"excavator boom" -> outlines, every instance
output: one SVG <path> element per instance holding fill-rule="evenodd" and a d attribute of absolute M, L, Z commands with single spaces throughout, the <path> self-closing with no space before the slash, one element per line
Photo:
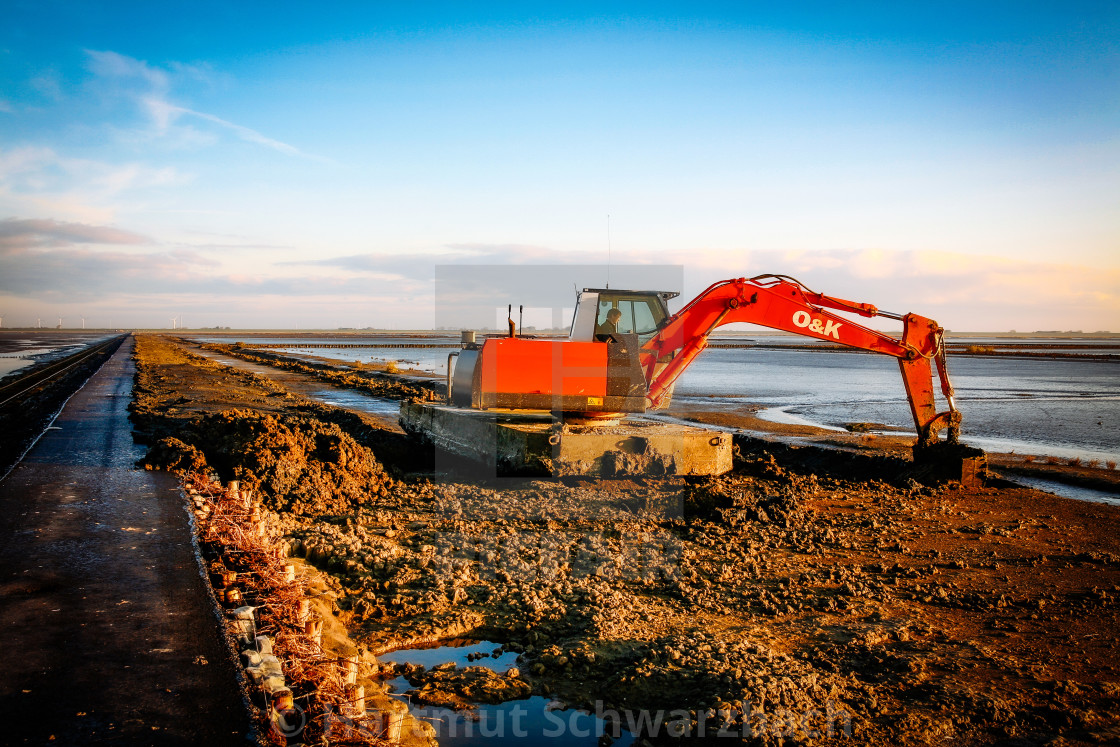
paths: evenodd
<path fill-rule="evenodd" d="M 921 445 L 936 443 L 938 432 L 947 427 L 950 442 L 958 440 L 960 420 L 945 363 L 942 329 L 936 322 L 915 314 L 899 315 L 878 310 L 875 306 L 833 297 L 810 291 L 800 282 L 787 276 L 764 275 L 716 282 L 663 323 L 658 332 L 641 347 L 641 363 L 648 383 L 647 406 L 653 410 L 666 405 L 674 383 L 706 346 L 710 334 L 720 326 L 736 322 L 747 322 L 897 358 Z M 903 321 L 903 334 L 899 340 L 834 314 L 831 308 L 868 317 L 885 316 Z M 950 409 L 939 414 L 935 401 L 931 361 L 935 360 L 941 389 Z"/>

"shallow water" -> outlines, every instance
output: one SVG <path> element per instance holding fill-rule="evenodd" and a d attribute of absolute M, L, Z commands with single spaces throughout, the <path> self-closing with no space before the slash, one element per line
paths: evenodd
<path fill-rule="evenodd" d="M 32 364 L 32 360 L 23 359 L 16 357 L 6 357 L 0 356 L 0 378 L 1 378 Z"/>
<path fill-rule="evenodd" d="M 50 360 L 77 352 L 82 348 L 92 345 L 107 339 L 110 335 L 98 333 L 54 332 L 10 332 L 0 335 L 0 378 L 16 373 L 35 363 Z"/>
<path fill-rule="evenodd" d="M 388 681 L 395 692 L 391 693 L 408 704 L 413 715 L 435 726 L 440 746 L 468 747 L 493 744 L 534 744 L 543 743 L 565 747 L 593 747 L 599 744 L 599 737 L 609 728 L 604 720 L 588 712 L 566 708 L 557 702 L 540 696 L 506 702 L 498 705 L 481 704 L 476 708 L 477 721 L 445 708 L 415 707 L 405 693 L 411 686 L 403 676 Z M 511 652 L 495 657 L 490 655 L 502 645 L 491 641 L 457 641 L 453 644 L 400 650 L 380 655 L 378 659 L 383 662 L 418 664 L 428 668 L 452 661 L 459 667 L 483 666 L 502 673 L 516 664 L 517 654 Z M 623 747 L 633 744 L 633 735 L 621 730 L 620 736 L 611 743 Z M 468 654 L 488 654 L 480 660 L 468 661 Z"/>
<path fill-rule="evenodd" d="M 296 391 L 310 398 L 325 404 L 374 415 L 389 425 L 396 423 L 399 416 L 400 400 L 379 397 L 356 390 L 309 385 L 303 380 L 288 383 Z M 206 350 L 199 350 L 202 356 L 229 366 L 256 373 L 265 376 L 284 376 L 275 369 L 263 364 L 258 364 Z"/>
<path fill-rule="evenodd" d="M 966 442 L 989 450 L 1103 461 L 1120 459 L 1120 360 L 1107 361 L 950 355 L 949 366 L 963 420 L 962 437 Z M 897 364 L 892 358 L 870 354 L 792 349 L 812 341 L 798 336 L 712 337 L 713 345 L 732 344 L 730 348 L 712 347 L 702 353 L 676 384 L 674 401 L 763 405 L 762 419 L 837 429 L 851 422 L 877 423 L 907 433 L 914 429 Z M 446 335 L 397 337 L 379 334 L 360 339 L 245 337 L 244 342 L 293 343 L 288 352 L 314 355 L 343 362 L 398 362 L 401 366 L 445 373 L 448 348 L 379 348 L 378 341 L 395 344 L 448 343 L 457 339 Z M 1062 349 L 1075 345 L 1097 345 L 1099 350 L 1079 350 L 1075 352 L 1113 352 L 1120 340 L 962 338 L 951 341 L 953 345 L 1005 343 L 1032 350 Z M 369 347 L 340 349 L 300 347 L 300 343 L 360 342 L 369 340 Z M 748 347 L 752 341 L 769 347 Z M 239 338 L 225 337 L 220 340 L 229 343 Z"/>
<path fill-rule="evenodd" d="M 1004 476 L 1008 481 L 1063 497 L 1074 499 L 1120 506 L 1120 495 L 1112 494 L 1097 490 L 1044 479 L 1015 474 Z"/>
<path fill-rule="evenodd" d="M 329 405 L 374 414 L 393 419 L 398 417 L 401 405 L 399 400 L 373 396 L 359 391 L 340 389 L 320 389 L 307 392 L 307 396 Z"/>
<path fill-rule="evenodd" d="M 1120 363 L 1107 361 L 981 357 L 950 358 L 950 373 L 963 417 L 962 437 L 990 449 L 1106 460 L 1120 457 Z M 712 403 L 713 398 L 730 403 L 771 405 L 759 415 L 766 419 L 839 428 L 851 422 L 874 422 L 912 433 L 913 424 L 897 364 L 889 358 L 867 354 L 795 350 L 719 349 L 706 351 L 678 381 L 674 400 Z"/>
<path fill-rule="evenodd" d="M 269 352 L 297 357 L 304 356 L 314 356 L 346 363 L 360 362 L 364 364 L 396 362 L 401 368 L 442 373 L 446 371 L 448 353 L 459 350 L 459 334 L 454 335 L 406 336 L 372 335 L 368 336 L 369 344 L 358 347 L 336 348 L 319 348 L 312 345 L 329 344 L 361 345 L 364 338 L 308 338 L 255 336 L 235 337 L 215 337 L 199 336 L 191 338 L 203 342 L 231 344 L 241 341 L 248 345 L 257 344 L 282 345 L 286 347 L 268 348 Z M 380 342 L 396 346 L 411 346 L 407 347 L 388 347 Z M 434 344 L 442 347 L 423 347 Z"/>

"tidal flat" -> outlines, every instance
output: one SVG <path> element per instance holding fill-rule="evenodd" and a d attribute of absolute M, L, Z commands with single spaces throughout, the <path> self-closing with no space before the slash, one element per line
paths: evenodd
<path fill-rule="evenodd" d="M 432 397 L 434 389 L 379 371 L 311 367 L 278 356 L 275 375 L 225 366 L 166 336 L 140 336 L 134 420 L 150 446 L 149 464 L 179 471 L 207 471 L 255 490 L 286 538 L 289 550 L 330 575 L 332 612 L 353 638 L 374 655 L 466 637 L 492 641 L 517 658 L 505 671 L 476 666 L 430 666 L 384 662 L 385 682 L 404 677 L 413 702 L 469 713 L 485 705 L 537 697 L 569 707 L 639 716 L 638 735 L 655 743 L 676 743 L 716 724 L 743 743 L 926 743 L 951 739 L 962 744 L 1038 743 L 1093 744 L 1120 739 L 1120 539 L 1120 507 L 1066 499 L 991 477 L 982 488 L 923 484 L 889 441 L 852 434 L 845 452 L 739 434 L 733 471 L 715 478 L 460 480 L 377 416 L 325 405 L 300 393 L 306 385 L 365 386 L 383 398 Z"/>

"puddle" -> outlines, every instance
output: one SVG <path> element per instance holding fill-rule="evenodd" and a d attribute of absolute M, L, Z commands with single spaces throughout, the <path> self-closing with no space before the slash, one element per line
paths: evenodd
<path fill-rule="evenodd" d="M 37 363 L 44 363 L 59 359 L 77 352 L 83 347 L 90 346 L 99 342 L 105 338 L 97 338 L 84 345 L 72 344 L 62 344 L 50 347 L 17 347 L 15 351 L 7 351 L 0 354 L 0 378 L 19 373 L 25 368 Z M 14 343 L 18 346 L 22 341 L 15 339 Z"/>
<path fill-rule="evenodd" d="M 596 747 L 607 744 L 626 747 L 634 743 L 634 737 L 624 730 L 618 729 L 618 739 L 599 741 L 604 734 L 614 735 L 616 727 L 592 713 L 566 707 L 541 695 L 495 705 L 479 704 L 473 712 L 466 714 L 445 708 L 414 706 L 406 692 L 412 687 L 403 676 L 388 680 L 392 695 L 408 704 L 411 713 L 434 726 L 440 747 L 469 747 L 494 744 L 529 745 L 544 743 L 561 747 Z M 418 664 L 429 668 L 452 661 L 457 667 L 482 666 L 501 673 L 517 665 L 517 653 L 507 652 L 492 656 L 502 645 L 492 641 L 464 640 L 446 642 L 437 646 L 399 650 L 377 656 L 381 662 Z"/>

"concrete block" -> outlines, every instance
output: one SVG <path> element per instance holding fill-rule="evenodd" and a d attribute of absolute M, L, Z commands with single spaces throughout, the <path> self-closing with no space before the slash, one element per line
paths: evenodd
<path fill-rule="evenodd" d="M 264 678 L 261 687 L 262 691 L 271 696 L 275 696 L 277 693 L 287 689 L 287 686 L 283 675 L 272 675 Z"/>
<path fill-rule="evenodd" d="M 246 649 L 241 652 L 242 659 L 246 668 L 252 668 L 259 667 L 261 660 L 261 654 L 254 649 Z"/>
<path fill-rule="evenodd" d="M 254 613 L 256 608 L 249 606 L 242 606 L 232 611 L 231 615 L 233 619 L 230 622 L 231 630 L 241 647 L 247 648 L 255 645 L 256 630 Z"/>
<path fill-rule="evenodd" d="M 283 686 L 283 675 L 281 663 L 274 655 L 268 654 L 266 655 L 258 655 L 259 659 L 255 665 L 246 666 L 246 672 L 252 682 L 259 685 L 268 692 L 273 691 L 267 688 L 277 685 L 273 680 L 279 678 L 280 686 Z"/>

